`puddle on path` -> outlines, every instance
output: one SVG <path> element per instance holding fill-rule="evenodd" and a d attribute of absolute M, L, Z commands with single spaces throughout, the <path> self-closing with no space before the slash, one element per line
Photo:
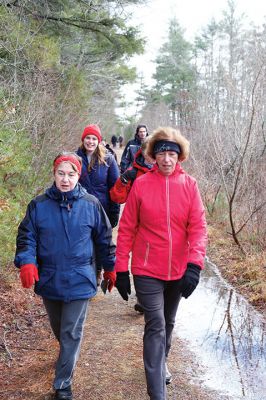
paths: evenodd
<path fill-rule="evenodd" d="M 250 400 L 266 400 L 266 321 L 247 302 L 244 298 L 236 293 L 233 288 L 224 281 L 215 265 L 208 261 L 205 269 L 201 275 L 201 281 L 195 292 L 187 300 L 183 299 L 180 304 L 176 319 L 175 334 L 179 337 L 188 341 L 192 351 L 196 354 L 206 370 L 202 378 L 205 385 L 222 393 L 235 400 L 241 399 Z"/>

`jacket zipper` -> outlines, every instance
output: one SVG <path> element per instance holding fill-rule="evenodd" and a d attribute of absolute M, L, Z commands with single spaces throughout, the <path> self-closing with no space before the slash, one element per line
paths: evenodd
<path fill-rule="evenodd" d="M 148 265 L 147 264 L 149 253 L 150 244 L 148 242 L 146 245 L 146 249 L 144 262 L 144 266 Z"/>
<path fill-rule="evenodd" d="M 168 277 L 170 280 L 171 276 L 171 271 L 172 253 L 172 237 L 170 221 L 170 207 L 169 188 L 169 178 L 167 175 L 166 180 L 166 201 L 167 219 L 167 225 L 169 241 L 169 254 L 168 273 Z"/>

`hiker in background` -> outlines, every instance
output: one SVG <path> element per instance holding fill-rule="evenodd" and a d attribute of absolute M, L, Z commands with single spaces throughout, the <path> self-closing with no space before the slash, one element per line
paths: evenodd
<path fill-rule="evenodd" d="M 120 208 L 120 205 L 111 200 L 109 191 L 113 186 L 119 176 L 119 170 L 118 165 L 114 157 L 108 149 L 101 144 L 102 138 L 101 132 L 98 125 L 90 124 L 84 128 L 81 138 L 82 143 L 77 152 L 77 153 L 82 159 L 82 171 L 78 182 L 86 189 L 88 193 L 94 195 L 101 203 L 110 221 L 112 228 L 113 228 L 118 224 Z M 100 285 L 102 280 L 102 265 L 97 265 L 97 284 Z"/>
<path fill-rule="evenodd" d="M 117 180 L 112 188 L 111 187 L 110 194 L 111 200 L 117 203 L 121 204 L 125 203 L 129 194 L 131 188 L 135 179 L 149 171 L 153 166 L 154 162 L 151 158 L 146 155 L 145 150 L 147 146 L 147 138 L 142 144 L 140 149 L 136 153 L 132 166 L 127 169 Z"/>
<path fill-rule="evenodd" d="M 124 139 L 122 135 L 121 134 L 118 138 L 119 146 L 121 149 L 123 145 L 123 141 Z"/>
<path fill-rule="evenodd" d="M 93 260 L 104 266 L 104 278 L 108 283 L 108 288 L 110 292 L 115 283 L 114 260 L 115 247 L 111 239 L 111 227 L 108 219 L 99 201 L 93 196 L 89 195 L 86 191 L 78 182 L 81 171 L 81 159 L 74 153 L 65 152 L 58 155 L 53 162 L 54 172 L 54 184 L 41 195 L 33 199 L 28 205 L 25 217 L 20 224 L 18 230 L 16 252 L 14 263 L 20 270 L 20 278 L 24 288 L 30 288 L 35 284 L 35 293 L 41 296 L 48 315 L 52 330 L 59 343 L 60 349 L 55 369 L 54 386 L 56 400 L 72 400 L 72 392 L 71 388 L 73 373 L 79 354 L 84 325 L 90 299 L 97 293 L 96 276 L 96 270 Z"/>
<path fill-rule="evenodd" d="M 116 161 L 113 155 L 101 144 L 102 138 L 100 129 L 98 125 L 91 124 L 91 125 L 86 126 L 82 134 L 81 139 L 82 143 L 77 152 L 77 153 L 82 159 L 82 170 L 79 181 L 82 186 L 86 189 L 88 193 L 94 195 L 101 203 L 110 221 L 112 228 L 116 226 L 118 222 L 120 209 L 120 205 L 111 200 L 109 192 L 115 183 L 119 176 L 119 169 Z"/>
<path fill-rule="evenodd" d="M 113 148 L 116 148 L 117 140 L 116 134 L 115 136 L 114 134 L 111 138 L 111 141 Z"/>
<path fill-rule="evenodd" d="M 134 139 L 130 140 L 125 147 L 125 148 L 121 157 L 120 168 L 121 173 L 125 172 L 125 170 L 129 168 L 133 163 L 135 155 L 140 148 L 141 145 L 145 139 L 148 135 L 147 126 L 145 125 L 138 125 L 136 129 L 136 131 Z"/>
<path fill-rule="evenodd" d="M 165 400 L 167 396 L 166 385 L 171 382 L 172 376 L 168 369 L 167 363 L 178 304 L 182 296 L 186 298 L 190 296 L 198 284 L 201 270 L 204 266 L 204 261 L 207 237 L 206 230 L 205 212 L 196 181 L 181 168 L 180 163 L 188 157 L 189 151 L 189 142 L 175 129 L 168 127 L 156 129 L 149 139 L 146 152 L 151 157 L 157 162 L 151 171 L 136 179 L 130 191 L 119 225 L 117 244 L 115 269 L 117 274 L 116 286 L 122 298 L 127 301 L 131 291 L 128 265 L 130 252 L 132 252 L 131 267 L 137 297 L 144 311 L 145 326 L 143 341 L 143 355 L 148 394 L 151 400 Z"/>

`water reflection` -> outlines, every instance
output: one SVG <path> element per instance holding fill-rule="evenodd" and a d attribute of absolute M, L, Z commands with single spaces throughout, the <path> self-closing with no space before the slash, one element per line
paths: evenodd
<path fill-rule="evenodd" d="M 202 274 L 200 283 L 194 294 L 186 300 L 181 301 L 177 317 L 175 332 L 178 336 L 187 340 L 195 353 L 198 355 L 206 369 L 203 379 L 206 385 L 228 395 L 233 399 L 266 400 L 266 363 L 265 322 L 259 313 L 254 310 L 243 297 L 237 294 L 232 287 L 225 282 L 214 265 L 208 261 L 205 269 Z"/>

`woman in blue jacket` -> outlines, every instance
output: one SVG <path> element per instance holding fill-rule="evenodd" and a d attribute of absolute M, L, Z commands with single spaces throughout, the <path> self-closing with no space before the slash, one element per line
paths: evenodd
<path fill-rule="evenodd" d="M 78 182 L 81 171 L 81 159 L 74 153 L 65 152 L 56 157 L 54 161 L 54 184 L 41 195 L 33 199 L 28 205 L 26 214 L 18 229 L 15 264 L 20 270 L 20 276 L 23 287 L 30 288 L 35 283 L 35 292 L 43 298 L 43 302 L 48 314 L 52 330 L 60 344 L 60 351 L 56 365 L 54 382 L 55 400 L 72 400 L 71 384 L 73 373 L 79 352 L 89 299 L 95 295 L 97 290 L 95 262 L 104 266 L 104 277 L 110 292 L 115 284 L 114 259 L 115 247 L 111 237 L 112 233 L 109 221 L 99 201 L 93 196 L 88 194 Z"/>
<path fill-rule="evenodd" d="M 77 153 L 82 159 L 82 170 L 79 182 L 85 188 L 89 194 L 93 194 L 101 203 L 110 221 L 112 228 L 117 225 L 119 217 L 120 205 L 111 200 L 109 192 L 115 183 L 120 174 L 119 173 L 119 169 L 116 161 L 113 155 L 101 144 L 102 138 L 100 128 L 96 125 L 91 124 L 91 125 L 86 126 L 81 137 L 82 143 Z"/>

